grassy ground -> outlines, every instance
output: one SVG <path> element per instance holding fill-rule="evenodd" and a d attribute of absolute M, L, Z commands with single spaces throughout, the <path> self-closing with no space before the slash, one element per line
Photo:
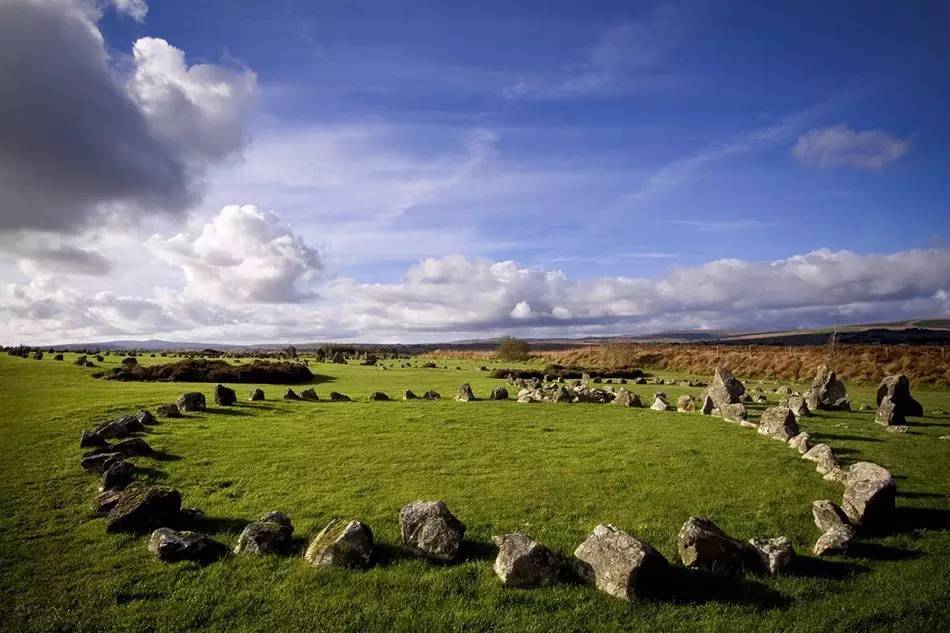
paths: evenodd
<path fill-rule="evenodd" d="M 901 528 L 888 537 L 864 541 L 851 558 L 803 559 L 794 574 L 775 579 L 683 575 L 684 589 L 668 599 L 627 604 L 573 584 L 542 590 L 503 590 L 491 570 L 491 535 L 522 529 L 561 553 L 570 553 L 597 522 L 610 522 L 645 539 L 677 564 L 676 534 L 688 515 L 706 515 L 737 537 L 786 534 L 804 555 L 819 536 L 811 521 L 810 503 L 821 498 L 840 500 L 841 486 L 826 482 L 786 446 L 715 418 L 604 406 L 451 401 L 456 385 L 467 380 L 481 396 L 498 383 L 476 368 L 485 362 L 447 361 L 449 369 L 380 368 L 319 364 L 316 392 L 342 391 L 354 397 L 354 403 L 287 402 L 278 398 L 285 388 L 263 385 L 268 400 L 162 422 L 146 439 L 165 454 L 161 460 L 138 459 L 151 478 L 182 490 L 185 505 L 200 506 L 209 516 L 202 528 L 230 545 L 246 523 L 272 509 L 289 512 L 296 528 L 298 556 L 227 559 L 204 568 L 156 563 L 148 556 L 145 537 L 106 534 L 102 520 L 88 516 L 98 480 L 79 469 L 78 431 L 121 413 L 174 400 L 183 391 L 197 389 L 210 396 L 213 385 L 104 382 L 66 361 L 20 359 L 3 355 L 0 362 L 0 630 L 7 631 L 403 631 L 759 631 L 946 630 L 950 622 L 950 440 L 950 417 L 933 411 L 950 409 L 950 391 L 915 391 L 929 415 L 905 435 L 889 435 L 873 424 L 873 411 L 823 414 L 802 424 L 816 440 L 828 442 L 846 463 L 869 459 L 890 468 L 898 480 Z M 463 562 L 437 566 L 408 556 L 398 545 L 398 509 L 409 500 L 442 498 L 468 527 Z M 333 516 L 357 517 L 374 528 L 380 553 L 377 567 L 365 572 L 311 569 L 300 556 L 309 538 Z M 406 387 L 420 393 L 432 387 L 449 399 L 438 402 L 367 402 L 366 395 L 377 389 L 398 397 Z M 851 387 L 856 404 L 874 404 L 872 387 Z M 671 398 L 701 389 L 664 388 Z M 234 385 L 243 400 L 255 385 Z M 635 386 L 642 397 L 652 394 L 653 386 Z"/>

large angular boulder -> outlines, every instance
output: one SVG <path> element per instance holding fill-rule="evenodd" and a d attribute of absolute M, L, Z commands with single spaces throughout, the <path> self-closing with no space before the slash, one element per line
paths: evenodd
<path fill-rule="evenodd" d="M 789 445 L 803 455 L 811 449 L 810 436 L 807 432 L 801 432 L 788 440 Z"/>
<path fill-rule="evenodd" d="M 612 403 L 619 406 L 632 407 L 641 407 L 642 403 L 638 395 L 622 387 L 618 392 Z M 570 401 L 572 398 L 569 391 L 563 387 L 559 387 L 553 399 L 557 402 L 562 401 Z"/>
<path fill-rule="evenodd" d="M 135 468 L 133 464 L 124 460 L 120 460 L 113 463 L 107 468 L 103 474 L 99 489 L 101 493 L 108 490 L 121 490 L 125 488 L 132 482 L 135 472 Z"/>
<path fill-rule="evenodd" d="M 476 400 L 471 387 L 468 383 L 462 383 L 458 388 L 456 393 L 455 400 L 460 401 L 471 401 Z"/>
<path fill-rule="evenodd" d="M 423 394 L 422 398 L 428 400 L 441 400 L 441 395 L 437 392 L 433 390 L 428 390 Z"/>
<path fill-rule="evenodd" d="M 753 552 L 757 555 L 761 571 L 770 575 L 779 575 L 789 568 L 795 556 L 795 552 L 790 540 L 785 536 L 771 538 L 753 538 L 749 542 Z"/>
<path fill-rule="evenodd" d="M 250 555 L 273 554 L 285 552 L 290 546 L 294 528 L 288 515 L 282 512 L 276 511 L 265 515 L 258 520 L 247 525 L 242 531 L 234 548 L 233 553 L 237 555 Z"/>
<path fill-rule="evenodd" d="M 161 486 L 129 486 L 108 513 L 106 528 L 108 532 L 141 531 L 173 523 L 177 517 L 181 508 L 181 494 L 176 490 Z"/>
<path fill-rule="evenodd" d="M 125 440 L 109 445 L 93 449 L 89 454 L 92 455 L 103 453 L 118 453 L 127 456 L 151 456 L 155 454 L 154 449 L 142 438 L 137 437 Z"/>
<path fill-rule="evenodd" d="M 631 602 L 643 597 L 644 593 L 664 582 L 669 566 L 665 558 L 650 545 L 609 524 L 599 524 L 575 550 L 574 555 L 579 576 L 588 583 L 611 596 Z"/>
<path fill-rule="evenodd" d="M 740 423 L 743 421 L 747 421 L 747 410 L 744 404 L 740 403 L 732 403 L 728 404 L 723 404 L 718 407 L 719 413 L 723 420 L 735 423 Z"/>
<path fill-rule="evenodd" d="M 371 401 L 389 401 L 390 397 L 386 393 L 379 391 L 375 391 L 370 394 L 368 398 Z"/>
<path fill-rule="evenodd" d="M 298 401 L 302 399 L 300 395 L 295 392 L 292 388 L 288 388 L 284 395 L 283 394 L 283 399 L 288 400 Z"/>
<path fill-rule="evenodd" d="M 799 429 L 794 414 L 790 408 L 781 406 L 767 408 L 762 414 L 759 422 L 758 433 L 772 438 L 786 442 L 799 433 Z"/>
<path fill-rule="evenodd" d="M 94 497 L 90 505 L 91 512 L 97 516 L 105 516 L 117 504 L 123 493 L 123 490 L 104 490 Z"/>
<path fill-rule="evenodd" d="M 838 555 L 847 553 L 850 544 L 856 535 L 855 529 L 851 525 L 841 524 L 830 528 L 823 533 L 816 542 L 813 548 L 813 552 L 815 556 Z"/>
<path fill-rule="evenodd" d="M 177 400 L 176 403 L 179 409 L 187 412 L 202 411 L 206 409 L 206 400 L 204 395 L 199 392 L 190 392 L 182 394 Z"/>
<path fill-rule="evenodd" d="M 650 407 L 651 410 L 660 411 L 665 411 L 669 409 L 669 404 L 667 400 L 666 394 L 662 392 L 654 392 L 654 400 Z"/>
<path fill-rule="evenodd" d="M 105 439 L 96 433 L 95 429 L 86 429 L 81 432 L 80 445 L 81 448 L 88 448 L 105 446 L 108 444 Z"/>
<path fill-rule="evenodd" d="M 797 419 L 810 416 L 811 414 L 807 403 L 805 397 L 794 394 L 780 400 L 780 405 L 789 407 Z"/>
<path fill-rule="evenodd" d="M 399 519 L 402 542 L 417 554 L 431 559 L 449 561 L 457 557 L 466 528 L 466 526 L 453 515 L 443 501 L 415 501 L 404 506 L 400 512 Z"/>
<path fill-rule="evenodd" d="M 714 377 L 707 389 L 706 392 L 712 399 L 716 407 L 721 408 L 722 405 L 740 403 L 745 392 L 745 386 L 725 367 L 718 367 L 715 371 Z"/>
<path fill-rule="evenodd" d="M 728 535 L 709 519 L 701 517 L 689 517 L 680 530 L 678 537 L 678 547 L 681 560 L 687 567 L 731 573 L 742 572 L 753 560 L 750 546 Z"/>
<path fill-rule="evenodd" d="M 833 411 L 850 411 L 850 403 L 844 383 L 837 378 L 835 371 L 823 364 L 818 367 L 806 402 L 810 410 L 819 409 Z"/>
<path fill-rule="evenodd" d="M 223 556 L 227 548 L 207 535 L 188 531 L 177 531 L 163 526 L 152 533 L 148 543 L 148 549 L 155 557 L 164 562 L 191 561 L 202 564 L 207 564 Z"/>
<path fill-rule="evenodd" d="M 312 401 L 319 401 L 319 397 L 314 388 L 308 388 L 300 391 L 300 397 L 305 400 Z"/>
<path fill-rule="evenodd" d="M 224 406 L 229 406 L 233 405 L 237 402 L 237 398 L 235 390 L 224 386 L 220 384 L 217 384 L 214 391 L 214 402 L 219 405 Z"/>
<path fill-rule="evenodd" d="M 677 411 L 683 413 L 692 413 L 696 412 L 698 408 L 698 404 L 694 396 L 687 394 L 682 394 L 677 400 Z"/>
<path fill-rule="evenodd" d="M 829 500 L 815 500 L 812 505 L 812 512 L 813 520 L 817 528 L 823 533 L 833 528 L 851 524 L 848 518 L 841 507 Z"/>
<path fill-rule="evenodd" d="M 804 454 L 802 455 L 802 459 L 816 463 L 816 470 L 823 475 L 827 474 L 840 468 L 840 464 L 834 454 L 830 447 L 824 444 L 819 444 L 814 446 Z"/>
<path fill-rule="evenodd" d="M 99 453 L 93 453 L 86 455 L 80 459 L 80 465 L 85 471 L 99 474 L 103 473 L 114 464 L 121 461 L 125 458 L 121 453 L 113 452 L 101 452 Z"/>
<path fill-rule="evenodd" d="M 896 483 L 890 472 L 877 464 L 866 462 L 854 463 L 848 470 L 842 504 L 845 513 L 853 524 L 873 528 L 881 527 L 888 524 L 893 518 L 895 507 Z"/>
<path fill-rule="evenodd" d="M 265 395 L 264 391 L 260 388 L 255 388 L 249 397 L 249 401 L 261 401 L 265 400 Z"/>
<path fill-rule="evenodd" d="M 317 535 L 310 544 L 304 557 L 312 566 L 330 566 L 351 569 L 362 569 L 370 566 L 374 549 L 374 537 L 369 527 L 357 520 L 345 521 L 334 517 Z"/>
<path fill-rule="evenodd" d="M 119 439 L 128 437 L 134 433 L 145 431 L 144 416 L 140 413 L 124 415 L 103 424 L 94 429 L 93 434 L 103 439 Z"/>
<path fill-rule="evenodd" d="M 876 420 L 879 424 L 888 425 L 905 425 L 907 416 L 916 417 L 923 417 L 923 406 L 911 396 L 909 379 L 904 373 L 885 377 L 880 384 L 877 391 L 876 398 L 878 409 Z"/>
<path fill-rule="evenodd" d="M 489 400 L 509 400 L 509 392 L 503 387 L 499 386 L 492 389 L 490 393 Z"/>
<path fill-rule="evenodd" d="M 522 533 L 512 533 L 494 537 L 493 541 L 499 549 L 493 568 L 504 586 L 522 588 L 551 586 L 558 581 L 561 571 L 561 564 L 557 556 L 546 547 Z"/>
<path fill-rule="evenodd" d="M 181 418 L 182 416 L 177 404 L 174 403 L 160 404 L 156 407 L 156 411 L 159 416 L 170 418 Z"/>
<path fill-rule="evenodd" d="M 404 393 L 404 400 L 412 400 L 419 399 L 419 396 L 415 394 L 412 390 L 407 389 Z"/>

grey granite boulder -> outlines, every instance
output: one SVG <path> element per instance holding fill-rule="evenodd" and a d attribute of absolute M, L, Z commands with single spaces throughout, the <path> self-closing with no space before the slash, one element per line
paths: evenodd
<path fill-rule="evenodd" d="M 700 517 L 690 517 L 683 525 L 678 536 L 678 547 L 681 560 L 685 566 L 705 570 L 732 573 L 743 571 L 752 562 L 750 546 L 728 535 L 709 519 Z"/>
<path fill-rule="evenodd" d="M 290 545 L 294 529 L 289 516 L 283 512 L 275 511 L 265 515 L 258 520 L 247 525 L 242 531 L 234 548 L 233 553 L 237 555 L 250 555 L 273 554 L 286 552 Z"/>
<path fill-rule="evenodd" d="M 374 537 L 369 527 L 357 520 L 345 521 L 334 517 L 317 535 L 310 544 L 304 558 L 313 566 L 327 566 L 351 569 L 363 569 L 370 566 L 374 549 Z"/>
<path fill-rule="evenodd" d="M 522 533 L 513 533 L 494 537 L 493 542 L 498 546 L 499 552 L 492 567 L 504 586 L 522 588 L 551 586 L 558 581 L 561 571 L 561 563 L 556 555 L 546 547 Z"/>
<path fill-rule="evenodd" d="M 190 392 L 182 394 L 177 400 L 176 403 L 179 409 L 186 412 L 201 411 L 206 410 L 206 400 L 204 395 L 199 392 Z"/>
<path fill-rule="evenodd" d="M 130 486 L 124 490 L 117 502 L 108 513 L 106 528 L 108 532 L 141 531 L 174 523 L 178 516 L 181 506 L 181 494 L 176 490 L 161 486 Z"/>
<path fill-rule="evenodd" d="M 665 558 L 649 544 L 609 524 L 597 525 L 584 542 L 577 547 L 574 553 L 578 574 L 585 582 L 614 597 L 628 601 L 635 601 L 665 581 L 669 565 Z"/>
<path fill-rule="evenodd" d="M 159 416 L 170 418 L 181 418 L 182 416 L 177 404 L 174 403 L 160 404 L 156 407 L 156 411 Z"/>
<path fill-rule="evenodd" d="M 802 459 L 816 463 L 816 470 L 823 475 L 840 468 L 840 464 L 829 446 L 825 444 L 817 444 L 802 455 Z"/>
<path fill-rule="evenodd" d="M 810 436 L 807 432 L 801 432 L 788 440 L 789 445 L 803 455 L 811 449 Z"/>
<path fill-rule="evenodd" d="M 471 387 L 468 383 L 462 383 L 458 388 L 456 393 L 455 400 L 460 401 L 471 401 L 476 400 Z"/>
<path fill-rule="evenodd" d="M 503 387 L 499 386 L 492 389 L 490 393 L 489 400 L 509 400 L 509 395 L 508 391 Z"/>
<path fill-rule="evenodd" d="M 795 552 L 790 540 L 785 536 L 771 538 L 753 538 L 748 542 L 758 557 L 761 571 L 770 575 L 779 575 L 789 568 L 795 558 Z"/>
<path fill-rule="evenodd" d="M 733 404 L 741 402 L 742 398 L 745 393 L 745 386 L 725 367 L 720 367 L 715 370 L 714 376 L 706 392 L 712 399 L 717 407 L 721 408 L 724 404 Z"/>
<path fill-rule="evenodd" d="M 226 547 L 207 535 L 188 531 L 177 531 L 163 526 L 152 533 L 148 543 L 148 549 L 155 557 L 164 562 L 192 561 L 201 564 L 207 564 L 223 556 L 226 552 Z"/>
<path fill-rule="evenodd" d="M 877 388 L 876 400 L 878 407 L 877 423 L 888 425 L 890 424 L 901 425 L 906 424 L 906 416 L 917 417 L 923 417 L 923 406 L 911 396 L 909 379 L 904 373 L 885 377 Z M 886 409 L 882 414 L 882 407 L 887 403 Z"/>
<path fill-rule="evenodd" d="M 813 552 L 815 556 L 838 555 L 847 553 L 850 544 L 856 534 L 855 530 L 851 525 L 843 524 L 831 528 L 824 532 L 816 542 L 813 548 Z"/>
<path fill-rule="evenodd" d="M 842 504 L 845 513 L 853 524 L 874 528 L 888 524 L 893 518 L 895 507 L 896 483 L 890 472 L 881 466 L 868 462 L 854 463 L 848 470 Z"/>
<path fill-rule="evenodd" d="M 400 512 L 399 519 L 402 542 L 415 553 L 432 559 L 450 561 L 457 557 L 467 527 L 453 515 L 443 501 L 415 501 L 404 506 Z"/>
<path fill-rule="evenodd" d="M 818 367 L 810 389 L 809 398 L 805 400 L 810 410 L 820 409 L 834 411 L 839 410 L 850 411 L 850 403 L 844 383 L 838 378 L 835 371 L 823 364 Z"/>
<path fill-rule="evenodd" d="M 821 532 L 825 532 L 832 528 L 844 525 L 848 525 L 850 522 L 847 516 L 844 512 L 841 507 L 829 500 L 815 500 L 812 505 L 812 512 L 813 520 L 816 526 Z"/>
<path fill-rule="evenodd" d="M 641 407 L 642 403 L 639 396 L 625 388 L 621 388 L 618 392 L 612 403 L 619 406 L 630 407 Z M 566 388 L 560 387 L 557 393 L 554 397 L 555 401 L 562 401 L 561 392 L 567 395 L 563 399 L 569 402 L 572 398 Z"/>
<path fill-rule="evenodd" d="M 782 406 L 767 408 L 762 414 L 759 422 L 758 433 L 772 438 L 786 442 L 799 433 L 799 429 L 794 414 L 790 408 Z"/>

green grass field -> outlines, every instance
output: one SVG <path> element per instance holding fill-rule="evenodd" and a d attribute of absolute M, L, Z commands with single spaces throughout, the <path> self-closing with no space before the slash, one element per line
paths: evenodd
<path fill-rule="evenodd" d="M 928 414 L 905 435 L 885 433 L 873 423 L 873 411 L 823 414 L 802 421 L 814 440 L 829 443 L 845 464 L 868 459 L 889 468 L 898 480 L 899 528 L 890 536 L 862 541 L 851 557 L 816 560 L 808 555 L 818 535 L 809 511 L 813 499 L 840 500 L 842 486 L 825 481 L 789 447 L 716 418 L 601 405 L 452 401 L 457 384 L 468 381 L 482 397 L 496 384 L 477 364 L 448 360 L 449 369 L 392 368 L 316 364 L 316 392 L 340 391 L 354 398 L 352 403 L 287 402 L 279 399 L 286 387 L 264 385 L 266 402 L 245 402 L 254 385 L 235 385 L 242 403 L 161 423 L 145 437 L 164 458 L 135 460 L 149 478 L 181 490 L 185 505 L 201 507 L 209 517 L 201 528 L 231 546 L 244 525 L 270 510 L 288 511 L 296 529 L 297 552 L 294 556 L 231 557 L 205 567 L 157 562 L 147 553 L 145 536 L 110 535 L 88 509 L 99 480 L 80 469 L 79 431 L 118 414 L 171 401 L 184 391 L 201 390 L 211 399 L 212 384 L 106 382 L 67 361 L 21 359 L 2 355 L 0 361 L 0 624 L 2 631 L 484 631 L 938 631 L 950 627 L 950 445 L 950 415 L 950 392 L 914 390 Z M 683 586 L 667 599 L 626 604 L 579 584 L 532 590 L 503 589 L 492 571 L 493 535 L 521 529 L 560 553 L 570 554 L 598 522 L 610 522 L 646 540 L 678 566 L 675 536 L 689 515 L 708 516 L 735 537 L 788 535 L 803 558 L 793 574 L 778 578 L 683 575 Z M 439 566 L 412 557 L 399 546 L 397 513 L 404 504 L 414 499 L 442 499 L 468 527 L 462 562 Z M 376 532 L 378 564 L 366 572 L 313 569 L 301 557 L 309 539 L 333 516 L 360 518 Z M 399 398 L 404 389 L 441 391 L 445 401 L 369 402 L 366 395 L 377 389 Z M 856 404 L 873 404 L 873 385 L 848 387 Z M 672 401 L 683 392 L 702 391 L 666 386 Z M 654 386 L 632 386 L 644 398 Z M 109 356 L 104 366 L 114 366 L 121 357 Z"/>

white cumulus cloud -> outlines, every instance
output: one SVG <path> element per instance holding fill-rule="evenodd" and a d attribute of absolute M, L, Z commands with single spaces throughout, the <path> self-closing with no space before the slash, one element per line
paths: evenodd
<path fill-rule="evenodd" d="M 221 302 L 268 303 L 299 302 L 313 297 L 312 293 L 301 287 L 322 268 L 318 252 L 310 247 L 272 212 L 260 210 L 252 205 L 230 205 L 225 207 L 195 235 L 180 233 L 167 239 L 154 235 L 146 243 L 150 250 L 163 261 L 181 267 L 186 278 L 185 293 L 193 297 Z"/>

